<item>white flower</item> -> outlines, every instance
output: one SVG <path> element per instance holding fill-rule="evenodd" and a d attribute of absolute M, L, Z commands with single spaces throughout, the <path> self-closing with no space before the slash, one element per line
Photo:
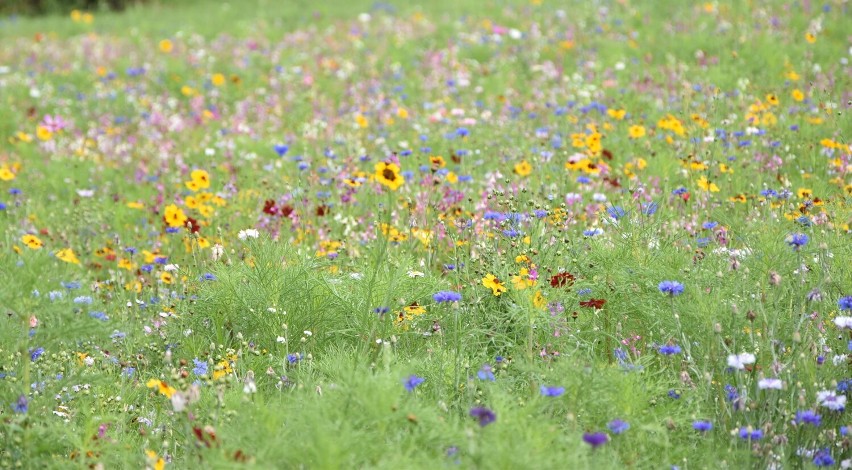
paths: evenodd
<path fill-rule="evenodd" d="M 305 330 L 303 333 L 304 335 L 309 337 L 312 336 L 312 332 L 308 330 Z"/>
<path fill-rule="evenodd" d="M 87 356 L 83 361 L 86 366 L 91 366 L 93 365 L 95 361 L 93 357 L 89 356 Z"/>
<path fill-rule="evenodd" d="M 94 191 L 90 189 L 79 189 L 75 192 L 79 195 L 77 196 L 88 198 L 88 197 L 92 197 L 94 193 Z"/>
<path fill-rule="evenodd" d="M 423 272 L 411 270 L 412 271 L 408 271 L 407 275 L 411 278 L 422 277 L 425 275 Z"/>
<path fill-rule="evenodd" d="M 739 370 L 745 369 L 745 365 L 754 363 L 756 359 L 754 355 L 750 353 L 742 353 L 738 354 L 729 355 L 727 359 L 727 365 L 732 368 Z"/>
<path fill-rule="evenodd" d="M 175 412 L 182 412 L 185 408 L 188 400 L 186 396 L 181 392 L 174 392 L 170 398 L 171 403 Z"/>
<path fill-rule="evenodd" d="M 286 338 L 281 336 L 277 336 L 276 341 L 278 343 L 282 343 L 282 344 L 286 342 Z"/>
<path fill-rule="evenodd" d="M 839 328 L 852 329 L 852 317 L 846 316 L 839 316 L 834 319 L 835 325 Z"/>
<path fill-rule="evenodd" d="M 772 389 L 781 390 L 783 387 L 783 383 L 780 379 L 774 378 L 763 378 L 758 381 L 758 385 L 759 389 Z"/>
<path fill-rule="evenodd" d="M 211 249 L 211 257 L 214 262 L 219 260 L 222 256 L 224 253 L 224 247 L 220 244 L 215 244 Z"/>
<path fill-rule="evenodd" d="M 259 234 L 258 230 L 254 229 L 247 229 L 245 230 L 241 230 L 238 234 L 238 238 L 241 240 L 245 240 L 248 238 L 258 238 Z"/>
<path fill-rule="evenodd" d="M 827 408 L 833 411 L 842 411 L 845 407 L 847 397 L 844 395 L 838 395 L 833 391 L 821 391 L 817 393 L 817 401 L 819 405 Z"/>
<path fill-rule="evenodd" d="M 179 267 L 179 265 L 175 264 L 168 264 L 164 267 L 164 271 L 169 272 L 174 272 L 178 271 Z"/>

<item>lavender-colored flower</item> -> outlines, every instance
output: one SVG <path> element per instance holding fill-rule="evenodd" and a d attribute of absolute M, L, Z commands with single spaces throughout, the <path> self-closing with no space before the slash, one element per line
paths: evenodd
<path fill-rule="evenodd" d="M 693 429 L 699 432 L 704 433 L 712 430 L 713 426 L 712 422 L 708 421 L 699 420 L 692 423 Z"/>
<path fill-rule="evenodd" d="M 491 410 L 487 408 L 483 407 L 475 407 L 470 410 L 470 416 L 477 419 L 479 423 L 479 425 L 483 427 L 495 421 L 496 421 L 496 414 Z"/>
<path fill-rule="evenodd" d="M 496 380 L 493 372 L 493 368 L 489 364 L 485 364 L 477 373 L 477 377 L 481 380 L 490 381 L 494 381 Z"/>
<path fill-rule="evenodd" d="M 797 234 L 792 234 L 787 238 L 787 242 L 794 250 L 798 251 L 808 243 L 809 238 L 806 234 L 800 233 L 795 233 Z"/>
<path fill-rule="evenodd" d="M 620 419 L 615 419 L 608 423 L 607 427 L 612 433 L 617 435 L 625 432 L 630 429 L 630 424 Z"/>
<path fill-rule="evenodd" d="M 31 349 L 30 352 L 31 361 L 34 362 L 38 360 L 40 356 L 44 355 L 45 349 L 42 347 L 37 347 L 39 348 Z"/>
<path fill-rule="evenodd" d="M 14 412 L 20 414 L 25 414 L 28 410 L 28 398 L 24 395 L 20 395 L 17 401 L 11 405 Z"/>
<path fill-rule="evenodd" d="M 800 411 L 797 411 L 795 420 L 797 424 L 810 424 L 816 427 L 820 426 L 821 422 L 821 416 L 812 410 L 804 410 Z"/>
<path fill-rule="evenodd" d="M 607 214 L 612 218 L 616 220 L 624 217 L 627 213 L 623 207 L 619 206 L 612 206 L 607 209 Z"/>
<path fill-rule="evenodd" d="M 415 375 L 411 375 L 403 382 L 405 389 L 409 392 L 413 392 L 415 388 L 424 382 L 426 378 L 419 377 Z"/>
<path fill-rule="evenodd" d="M 208 369 L 209 365 L 207 361 L 202 361 L 197 358 L 194 358 L 193 361 L 195 367 L 193 369 L 193 373 L 198 376 L 206 376 L 208 373 Z"/>
<path fill-rule="evenodd" d="M 755 429 L 750 431 L 748 427 L 743 427 L 739 429 L 739 436 L 741 439 L 754 441 L 762 439 L 764 435 L 763 431 L 760 429 Z"/>
<path fill-rule="evenodd" d="M 673 297 L 681 294 L 684 290 L 684 286 L 679 282 L 670 280 L 666 280 L 659 283 L 658 287 L 661 293 L 663 293 Z"/>
<path fill-rule="evenodd" d="M 606 433 L 600 432 L 593 433 L 584 433 L 583 437 L 583 441 L 592 446 L 592 448 L 596 448 L 604 444 L 609 441 L 609 437 Z"/>
<path fill-rule="evenodd" d="M 821 391 L 817 393 L 817 401 L 819 405 L 834 411 L 844 411 L 847 398 L 845 395 L 838 395 L 833 391 Z"/>
<path fill-rule="evenodd" d="M 461 294 L 451 291 L 441 291 L 433 294 L 433 300 L 439 303 L 444 303 L 460 301 L 462 298 Z"/>
<path fill-rule="evenodd" d="M 564 394 L 566 388 L 562 387 L 552 386 L 548 386 L 542 385 L 540 388 L 540 392 L 542 396 L 549 397 L 558 397 Z"/>
<path fill-rule="evenodd" d="M 650 216 L 654 215 L 657 211 L 659 207 L 657 203 L 653 202 L 643 203 L 641 207 L 642 208 L 641 213 L 646 216 Z"/>
<path fill-rule="evenodd" d="M 835 465 L 835 461 L 832 456 L 830 451 L 827 447 L 814 453 L 813 462 L 815 466 L 820 467 L 831 467 Z M 843 467 L 843 465 L 840 466 Z"/>
<path fill-rule="evenodd" d="M 659 347 L 659 352 L 664 355 L 673 355 L 681 353 L 682 350 L 680 346 L 676 345 L 664 345 Z"/>

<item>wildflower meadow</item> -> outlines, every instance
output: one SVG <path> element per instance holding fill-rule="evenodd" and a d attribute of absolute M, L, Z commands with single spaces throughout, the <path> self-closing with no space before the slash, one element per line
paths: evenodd
<path fill-rule="evenodd" d="M 676 1 L 430 0 L 271 1 L 151 0 L 116 11 L 97 5 L 35 17 L 0 11 L 0 469 L 369 468 L 643 469 L 852 468 L 852 279 L 852 4 L 846 0 Z"/>

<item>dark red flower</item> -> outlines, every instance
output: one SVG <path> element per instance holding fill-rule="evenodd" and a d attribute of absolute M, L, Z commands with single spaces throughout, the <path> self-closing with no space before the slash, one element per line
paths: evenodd
<path fill-rule="evenodd" d="M 573 285 L 576 278 L 574 275 L 569 272 L 561 272 L 552 276 L 550 280 L 550 285 L 554 288 L 565 287 L 569 287 Z"/>
<path fill-rule="evenodd" d="M 602 309 L 603 305 L 606 303 L 606 299 L 594 299 L 594 298 L 587 301 L 582 301 L 579 303 L 581 307 L 590 307 L 596 309 Z"/>
<path fill-rule="evenodd" d="M 184 223 L 185 227 L 186 227 L 191 230 L 191 233 L 195 233 L 199 232 L 201 227 L 200 226 L 197 220 L 191 217 L 187 217 L 186 221 Z"/>
<path fill-rule="evenodd" d="M 271 199 L 265 201 L 264 205 L 263 212 L 269 215 L 278 215 L 278 210 L 277 210 L 275 201 Z"/>
<path fill-rule="evenodd" d="M 294 208 L 288 205 L 283 205 L 278 208 L 278 212 L 281 217 L 285 217 L 285 218 L 290 216 L 294 210 Z"/>

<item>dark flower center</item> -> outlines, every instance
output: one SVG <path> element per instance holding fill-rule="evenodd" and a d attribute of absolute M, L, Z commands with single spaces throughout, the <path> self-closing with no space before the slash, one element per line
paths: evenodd
<path fill-rule="evenodd" d="M 387 180 L 392 182 L 395 181 L 395 180 L 397 176 L 395 172 L 390 169 L 387 168 L 382 171 L 382 176 Z"/>

